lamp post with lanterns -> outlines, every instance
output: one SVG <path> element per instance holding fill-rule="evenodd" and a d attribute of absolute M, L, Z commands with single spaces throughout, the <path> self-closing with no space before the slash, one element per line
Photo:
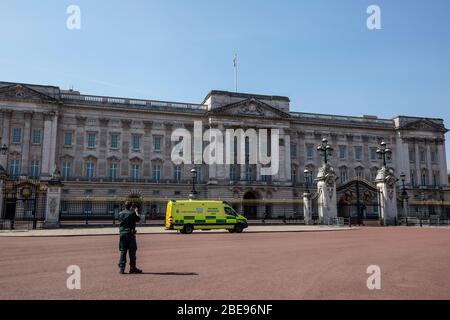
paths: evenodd
<path fill-rule="evenodd" d="M 195 188 L 195 186 L 197 178 L 197 172 L 196 168 L 193 168 L 189 171 L 191 172 L 192 184 L 192 188 L 190 196 L 191 199 L 195 199 L 197 196 L 197 192 Z"/>
<path fill-rule="evenodd" d="M 403 206 L 404 214 L 405 216 L 406 226 L 408 226 L 408 201 L 409 197 L 406 190 L 405 184 L 406 176 L 404 172 L 402 172 L 400 176 L 402 183 L 402 191 L 401 195 Z"/>
<path fill-rule="evenodd" d="M 386 167 L 387 160 L 390 160 L 392 155 L 392 150 L 386 146 L 388 145 L 386 143 L 383 139 L 382 141 L 379 148 L 376 151 L 377 154 L 379 159 L 382 160 L 383 167 Z"/>
<path fill-rule="evenodd" d="M 317 148 L 317 150 L 322 154 L 320 155 L 324 158 L 323 159 L 325 166 L 328 162 L 329 157 L 330 157 L 333 150 L 333 148 L 328 144 L 328 140 L 325 138 L 323 138 L 321 143 Z"/>

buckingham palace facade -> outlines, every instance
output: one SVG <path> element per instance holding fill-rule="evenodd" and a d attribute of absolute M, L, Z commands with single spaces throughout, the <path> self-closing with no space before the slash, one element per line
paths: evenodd
<path fill-rule="evenodd" d="M 330 162 L 338 178 L 337 185 L 343 185 L 355 179 L 369 183 L 374 181 L 381 164 L 375 151 L 383 139 L 393 152 L 388 164 L 398 176 L 405 173 L 405 187 L 412 203 L 433 203 L 432 213 L 447 215 L 445 204 L 450 198 L 448 184 L 445 139 L 446 129 L 442 119 L 399 116 L 392 119 L 381 119 L 375 116 L 347 116 L 292 112 L 289 97 L 216 91 L 212 91 L 198 104 L 86 95 L 72 90 L 63 90 L 55 86 L 0 82 L 0 126 L 1 144 L 8 147 L 7 153 L 0 155 L 0 164 L 9 177 L 46 183 L 58 167 L 63 182 L 59 211 L 70 214 L 72 204 L 78 201 L 101 201 L 114 203 L 128 197 L 141 199 L 145 213 L 154 216 L 163 216 L 166 200 L 187 198 L 192 188 L 190 170 L 195 166 L 197 170 L 196 186 L 202 198 L 230 200 L 236 209 L 256 218 L 269 215 L 301 215 L 303 207 L 299 204 L 308 182 L 314 190 L 314 178 L 322 161 L 316 147 L 325 136 L 334 149 Z M 171 133 L 178 128 L 193 130 L 194 121 L 202 121 L 204 128 L 216 128 L 223 131 L 229 128 L 280 129 L 280 169 L 275 176 L 260 176 L 258 165 L 175 165 L 171 160 L 171 152 L 175 144 L 171 140 Z M 90 203 L 88 212 L 112 210 L 107 206 L 96 209 Z M 254 200 L 253 207 L 244 208 L 243 200 Z M 305 168 L 309 173 L 305 178 Z"/>

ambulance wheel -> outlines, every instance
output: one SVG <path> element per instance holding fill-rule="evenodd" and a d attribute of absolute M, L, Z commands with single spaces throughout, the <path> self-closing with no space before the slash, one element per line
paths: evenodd
<path fill-rule="evenodd" d="M 228 229 L 228 232 L 233 233 L 235 232 L 234 228 L 230 229 Z"/>
<path fill-rule="evenodd" d="M 194 228 L 193 227 L 192 225 L 188 224 L 184 226 L 183 229 L 183 233 L 186 234 L 190 234 L 192 233 Z"/>
<path fill-rule="evenodd" d="M 242 233 L 244 229 L 242 225 L 243 224 L 236 224 L 234 230 L 234 232 L 238 233 Z"/>

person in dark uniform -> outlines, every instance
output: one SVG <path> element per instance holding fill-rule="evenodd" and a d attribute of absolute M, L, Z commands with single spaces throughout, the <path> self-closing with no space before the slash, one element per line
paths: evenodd
<path fill-rule="evenodd" d="M 126 260 L 127 252 L 129 253 L 130 265 L 130 274 L 135 274 L 142 273 L 142 271 L 136 267 L 136 253 L 137 249 L 136 236 L 136 222 L 140 221 L 140 216 L 138 212 L 138 208 L 131 203 L 128 200 L 125 204 L 125 209 L 119 213 L 119 222 L 120 240 L 119 244 L 120 256 L 119 264 L 120 274 L 124 274 L 125 272 Z"/>

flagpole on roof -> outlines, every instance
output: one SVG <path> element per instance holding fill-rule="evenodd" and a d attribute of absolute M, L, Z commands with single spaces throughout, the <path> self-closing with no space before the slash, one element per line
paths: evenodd
<path fill-rule="evenodd" d="M 235 92 L 238 92 L 238 88 L 237 71 L 237 55 L 236 53 L 233 60 L 234 70 L 234 76 L 235 88 Z"/>

